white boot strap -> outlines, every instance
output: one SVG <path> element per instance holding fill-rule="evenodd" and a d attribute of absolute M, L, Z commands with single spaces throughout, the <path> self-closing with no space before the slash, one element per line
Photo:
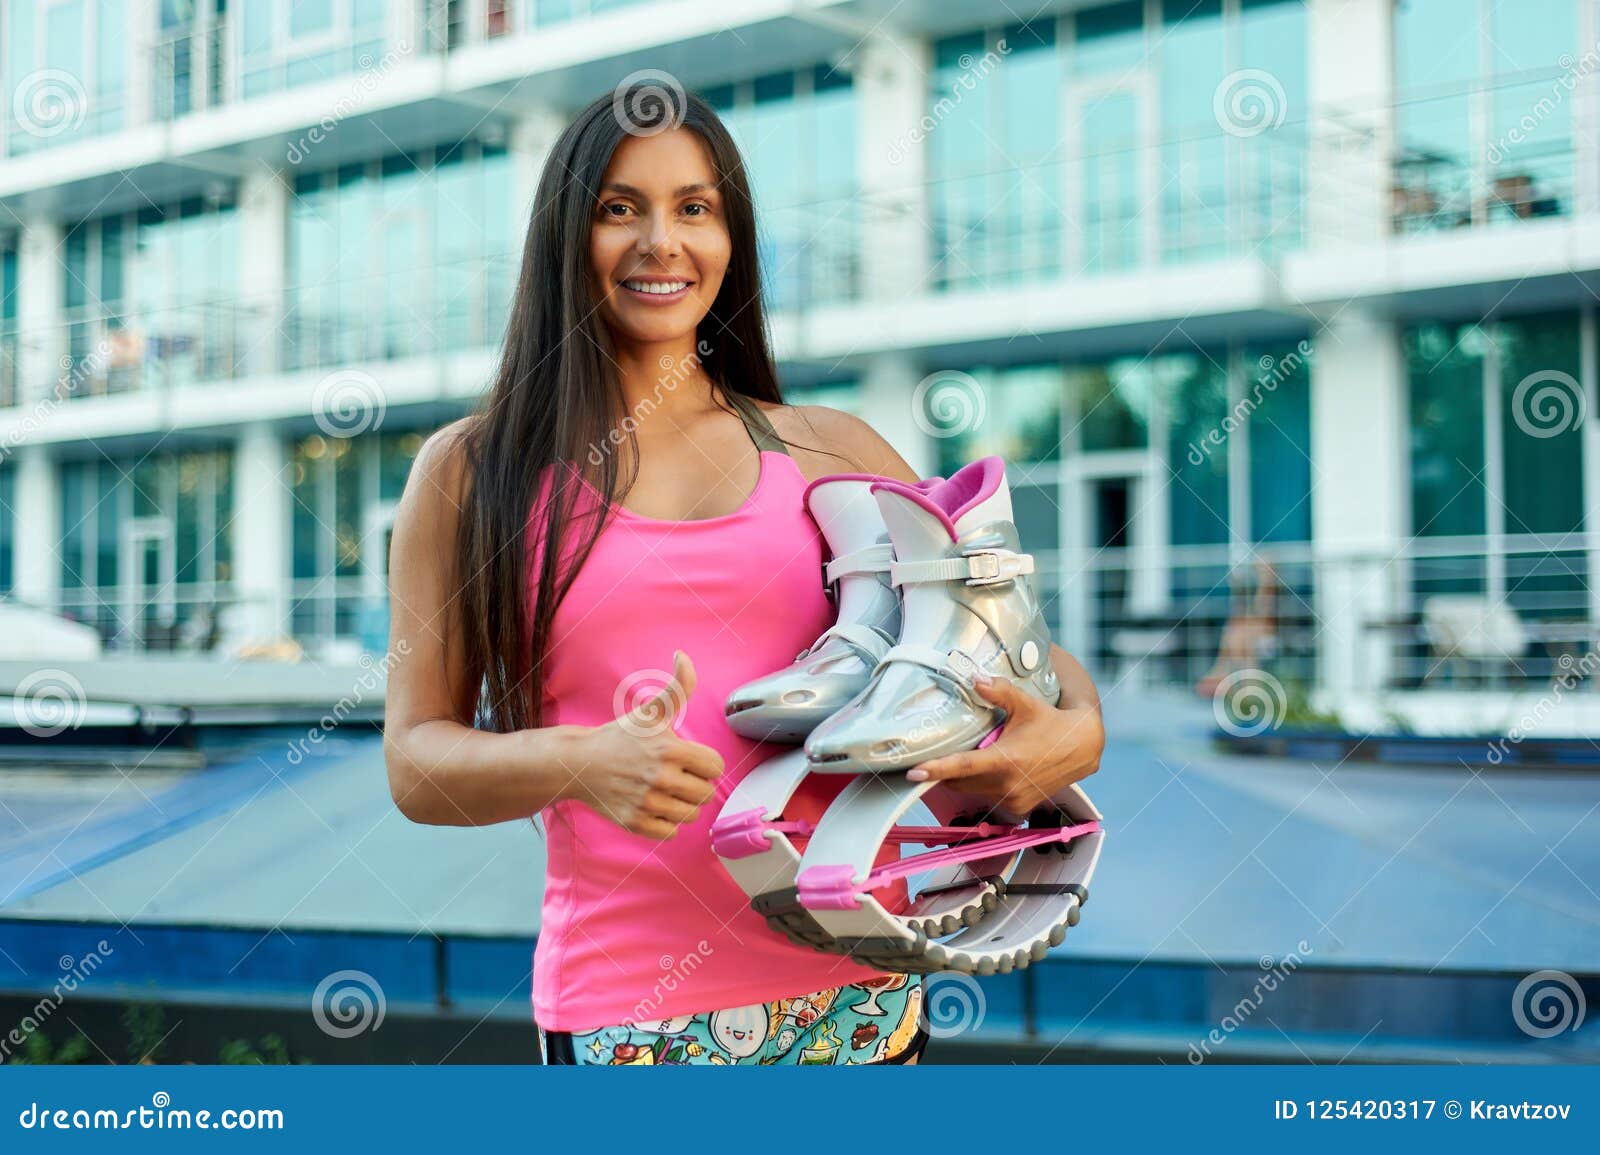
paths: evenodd
<path fill-rule="evenodd" d="M 896 661 L 912 662 L 944 675 L 961 684 L 970 686 L 978 667 L 966 654 L 959 650 L 946 652 L 930 645 L 911 643 L 901 643 L 890 648 L 879 661 L 880 666 Z"/>
<path fill-rule="evenodd" d="M 909 583 L 963 580 L 968 585 L 987 585 L 1011 580 L 1035 572 L 1033 555 L 1000 548 L 976 548 L 964 551 L 961 557 L 916 561 L 895 561 L 890 564 L 891 584 L 896 586 Z"/>
<path fill-rule="evenodd" d="M 889 543 L 881 543 L 835 557 L 824 565 L 825 584 L 830 586 L 843 577 L 854 574 L 889 572 L 893 557 L 893 546 Z"/>
<path fill-rule="evenodd" d="M 891 647 L 889 642 L 880 631 L 859 623 L 841 622 L 828 627 L 802 656 L 814 655 L 830 638 L 836 637 L 857 650 L 868 665 L 873 666 L 882 660 Z"/>

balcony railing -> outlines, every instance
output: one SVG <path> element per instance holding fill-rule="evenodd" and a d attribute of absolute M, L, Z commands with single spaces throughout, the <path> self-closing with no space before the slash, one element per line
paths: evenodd
<path fill-rule="evenodd" d="M 1600 561 L 1600 536 L 1576 534 L 1554 539 L 1533 537 L 1416 539 L 1393 553 L 1318 558 L 1308 543 L 1261 546 L 1243 563 L 1225 547 L 1177 547 L 1141 558 L 1126 550 L 1101 550 L 1066 578 L 1065 587 L 1078 586 L 1076 603 L 1089 607 L 1084 660 L 1106 677 L 1193 686 L 1243 665 L 1267 670 L 1286 686 L 1314 686 L 1332 666 L 1354 670 L 1354 691 L 1374 693 L 1427 689 L 1539 690 L 1599 660 L 1600 620 L 1588 590 L 1593 564 Z M 1062 582 L 1059 563 L 1041 580 L 1052 590 Z"/>
<path fill-rule="evenodd" d="M 200 382 L 229 379 L 240 375 L 244 353 L 242 311 L 232 302 L 170 309 L 83 315 L 69 321 L 63 330 L 51 335 L 51 346 L 59 352 L 51 361 L 61 369 L 57 389 L 63 397 L 81 397 L 142 390 L 161 390 Z"/>
<path fill-rule="evenodd" d="M 312 369 L 492 346 L 501 340 L 516 273 L 516 256 L 506 254 L 490 258 L 448 262 L 425 269 L 291 290 L 282 326 L 282 361 L 285 369 Z"/>

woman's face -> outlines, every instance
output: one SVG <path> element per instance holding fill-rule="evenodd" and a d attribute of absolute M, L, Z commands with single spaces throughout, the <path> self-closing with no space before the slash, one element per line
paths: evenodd
<path fill-rule="evenodd" d="M 597 303 L 604 319 L 619 339 L 643 344 L 669 341 L 693 334 L 717 296 L 730 257 L 731 245 L 723 209 L 724 201 L 702 139 L 688 129 L 676 128 L 651 136 L 626 138 L 617 148 L 602 181 L 591 231 L 590 256 Z"/>

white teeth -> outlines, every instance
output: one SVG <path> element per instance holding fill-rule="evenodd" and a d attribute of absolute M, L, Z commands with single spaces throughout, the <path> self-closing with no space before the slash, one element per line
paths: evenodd
<path fill-rule="evenodd" d="M 661 295 L 679 291 L 687 286 L 687 282 L 678 281 L 672 282 L 651 282 L 629 281 L 624 283 L 625 287 L 635 291 Z"/>

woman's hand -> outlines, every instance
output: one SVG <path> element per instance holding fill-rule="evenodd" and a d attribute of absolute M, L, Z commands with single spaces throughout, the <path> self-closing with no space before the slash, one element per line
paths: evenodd
<path fill-rule="evenodd" d="M 949 781 L 955 788 L 986 798 L 1014 814 L 1025 815 L 1065 787 L 1096 772 L 1104 743 L 1104 732 L 1097 700 L 1081 704 L 1075 699 L 1064 707 L 1052 706 L 1025 692 L 1006 679 L 980 678 L 974 683 L 982 698 L 1007 712 L 1001 735 L 988 747 L 932 759 L 906 772 L 909 780 Z"/>
<path fill-rule="evenodd" d="M 574 771 L 576 782 L 569 794 L 630 832 L 658 839 L 670 839 L 681 824 L 694 821 L 715 790 L 715 780 L 724 772 L 724 759 L 714 748 L 679 737 L 672 727 L 694 688 L 697 679 L 690 659 L 679 650 L 674 656 L 673 678 L 656 695 L 613 721 L 591 729 L 584 738 Z"/>

